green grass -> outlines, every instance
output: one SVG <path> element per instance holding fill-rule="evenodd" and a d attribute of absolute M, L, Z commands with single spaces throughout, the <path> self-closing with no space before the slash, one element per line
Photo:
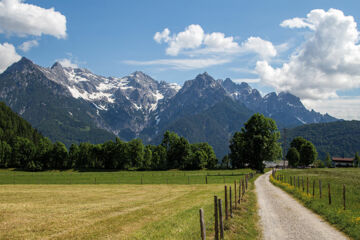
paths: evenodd
<path fill-rule="evenodd" d="M 200 238 L 199 209 L 204 208 L 207 233 L 207 239 L 213 239 L 214 233 L 213 199 L 215 194 L 223 199 L 224 195 L 224 183 L 219 184 L 173 184 L 146 184 L 142 185 L 128 184 L 119 185 L 115 184 L 23 184 L 4 184 L 0 189 L 0 239 L 159 239 L 184 239 L 188 240 Z M 225 223 L 225 239 L 260 239 L 261 233 L 257 224 L 259 218 L 257 214 L 256 196 L 254 190 L 254 178 L 249 181 L 249 189 L 246 193 L 239 208 L 233 212 L 235 217 Z M 28 175 L 23 181 L 39 174 L 46 175 L 48 180 L 59 174 L 87 174 L 106 177 L 107 174 L 118 174 L 139 176 L 143 174 L 149 177 L 153 174 L 162 174 L 170 179 L 184 173 L 179 171 L 159 172 L 115 172 L 111 173 L 99 172 L 86 173 L 60 172 L 53 172 L 29 173 L 19 172 L 19 182 L 22 175 Z M 233 173 L 239 176 L 232 176 L 232 171 L 198 171 L 184 172 L 192 177 L 203 177 L 207 174 L 214 173 L 230 175 L 227 181 L 243 179 L 242 174 L 250 170 L 240 170 Z M 12 171 L 2 170 L 0 174 L 11 175 Z"/>
<path fill-rule="evenodd" d="M 107 171 L 89 172 L 83 172 L 70 170 L 68 171 L 60 171 L 56 170 L 52 171 L 34 172 L 18 171 L 11 169 L 0 169 L 0 184 L 205 184 L 207 179 L 208 184 L 232 183 L 232 182 L 245 174 L 252 172 L 250 169 L 232 170 L 214 170 L 192 171 L 121 171 L 105 172 Z"/>
<path fill-rule="evenodd" d="M 351 168 L 347 169 L 334 168 L 336 169 L 298 169 L 278 171 L 278 175 L 284 175 L 286 178 L 286 182 L 282 182 L 272 179 L 271 180 L 274 184 L 280 187 L 301 201 L 304 205 L 325 218 L 329 222 L 333 224 L 339 229 L 354 239 L 360 239 L 360 169 Z M 297 178 L 299 175 L 300 183 L 300 188 L 292 186 L 290 185 L 289 176 L 295 177 L 297 187 Z M 344 210 L 343 199 L 343 185 L 346 185 L 346 210 Z M 329 205 L 328 190 L 328 183 L 330 183 L 331 189 L 331 205 Z M 322 183 L 322 198 L 320 198 L 319 191 L 319 179 Z M 307 177 L 309 180 L 309 194 L 307 194 Z M 313 183 L 315 179 L 315 195 L 313 198 Z M 302 189 L 302 179 L 304 179 L 304 184 L 305 190 Z"/>

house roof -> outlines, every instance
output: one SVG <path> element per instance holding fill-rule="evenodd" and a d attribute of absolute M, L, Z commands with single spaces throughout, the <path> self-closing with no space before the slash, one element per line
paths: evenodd
<path fill-rule="evenodd" d="M 332 157 L 332 161 L 341 162 L 353 162 L 354 160 L 354 158 L 346 158 L 336 157 Z"/>

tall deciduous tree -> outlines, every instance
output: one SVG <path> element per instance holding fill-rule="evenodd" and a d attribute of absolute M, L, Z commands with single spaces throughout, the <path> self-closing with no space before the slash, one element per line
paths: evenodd
<path fill-rule="evenodd" d="M 270 118 L 264 117 L 264 115 L 256 113 L 244 124 L 246 126 L 241 129 L 241 131 L 239 139 L 243 140 L 243 143 L 238 143 L 244 148 L 240 152 L 239 158 L 242 158 L 244 162 L 249 164 L 250 167 L 264 173 L 264 161 L 273 161 L 281 157 L 281 147 L 278 141 L 280 137 L 280 133 L 277 128 L 275 121 Z M 236 139 L 231 139 L 235 142 L 236 142 Z"/>
<path fill-rule="evenodd" d="M 307 142 L 301 145 L 300 154 L 300 165 L 304 166 L 308 166 L 313 163 L 317 158 L 318 153 L 317 152 L 315 147 L 311 142 L 307 141 Z"/>
<path fill-rule="evenodd" d="M 286 158 L 288 161 L 289 166 L 293 167 L 297 167 L 299 163 L 300 159 L 300 155 L 296 148 L 295 147 L 291 147 L 288 152 L 286 156 Z"/>

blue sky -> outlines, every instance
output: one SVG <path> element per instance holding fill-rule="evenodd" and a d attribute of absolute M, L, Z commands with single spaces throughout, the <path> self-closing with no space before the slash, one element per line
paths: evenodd
<path fill-rule="evenodd" d="M 89 69 L 95 73 L 106 76 L 125 76 L 136 70 L 141 70 L 158 80 L 164 80 L 181 84 L 186 80 L 192 79 L 199 73 L 206 71 L 216 79 L 229 77 L 238 82 L 245 81 L 265 94 L 271 91 L 288 91 L 300 97 L 305 105 L 323 113 L 327 112 L 339 118 L 360 120 L 360 69 L 360 48 L 356 39 L 359 29 L 354 23 L 360 24 L 360 3 L 356 1 L 229 1 L 139 1 L 113 0 L 99 1 L 39 0 L 35 1 L 1 0 L 0 5 L 0 71 L 20 56 L 26 56 L 41 66 L 50 66 L 56 61 L 61 61 L 65 64 L 72 64 Z M 20 12 L 12 11 L 10 6 L 19 6 Z M 25 16 L 32 11 L 37 18 Z"/>

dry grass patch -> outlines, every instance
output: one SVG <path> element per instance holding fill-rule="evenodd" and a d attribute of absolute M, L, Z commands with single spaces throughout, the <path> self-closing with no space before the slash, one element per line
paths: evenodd
<path fill-rule="evenodd" d="M 214 195 L 222 191 L 224 185 L 3 185 L 0 190 L 0 239 L 115 239 L 137 238 L 137 232 L 145 232 L 148 225 L 158 221 L 169 221 L 169 230 L 175 233 L 183 231 L 191 232 L 198 232 L 199 225 L 193 226 L 192 221 L 184 219 L 180 225 L 175 222 L 186 216 L 198 220 L 198 208 L 205 205 L 211 205 Z M 198 236 L 194 236 L 190 239 L 198 239 Z"/>

